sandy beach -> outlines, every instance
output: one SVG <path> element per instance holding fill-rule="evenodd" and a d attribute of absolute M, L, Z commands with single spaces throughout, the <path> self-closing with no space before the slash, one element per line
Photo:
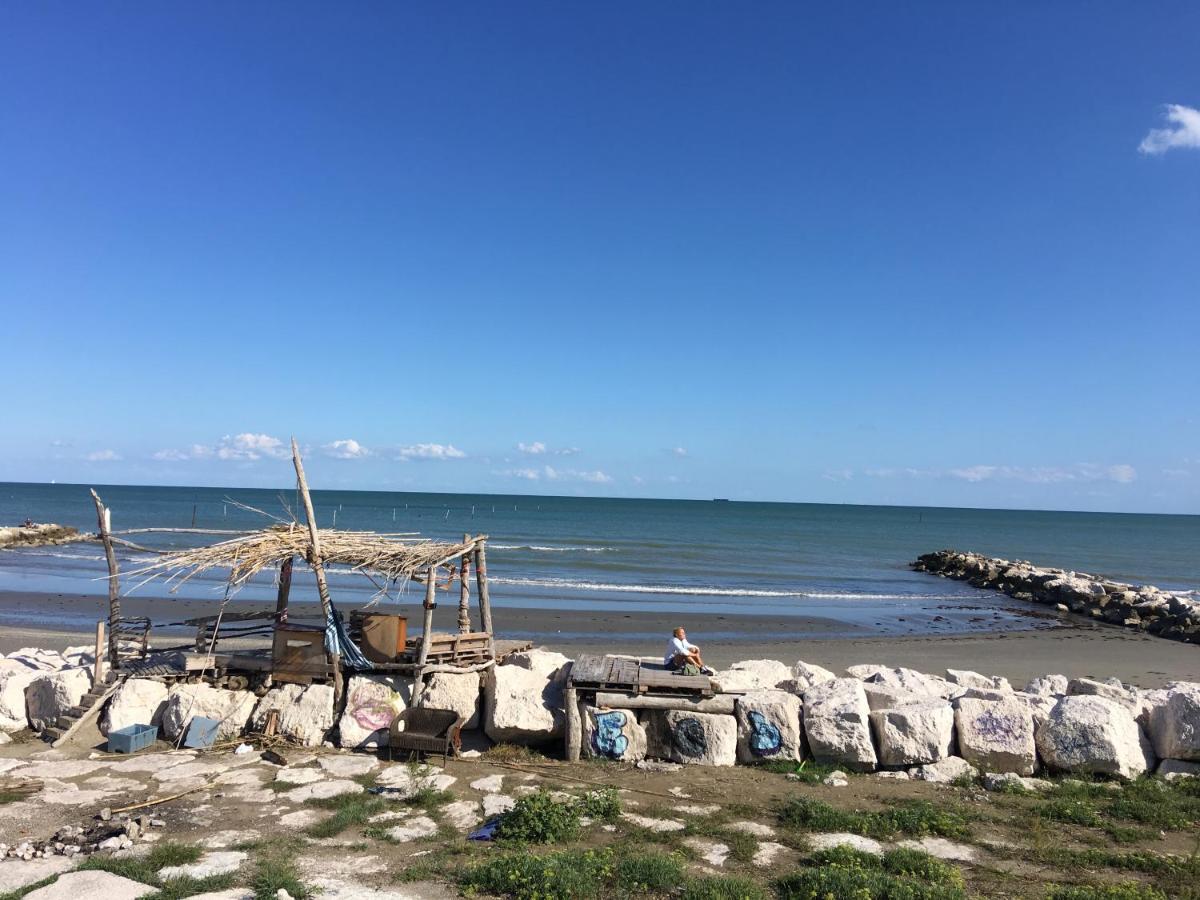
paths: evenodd
<path fill-rule="evenodd" d="M 1200 676 L 1200 653 L 1195 646 L 1128 631 L 1069 614 L 1050 617 L 1032 607 L 1029 630 L 983 630 L 969 634 L 930 634 L 880 637 L 873 634 L 854 635 L 845 622 L 804 616 L 787 617 L 691 613 L 682 623 L 710 662 L 719 668 L 740 659 L 767 658 L 793 662 L 800 658 L 835 670 L 859 663 L 877 663 L 935 671 L 946 668 L 966 668 L 1004 676 L 1019 685 L 1036 675 L 1055 671 L 1070 676 L 1116 677 L 1149 689 L 1177 679 L 1193 680 Z M 586 652 L 613 652 L 646 655 L 659 654 L 675 621 L 661 613 L 623 613 L 506 608 L 495 610 L 499 637 L 528 640 L 571 656 Z M 93 641 L 94 631 L 88 624 L 106 616 L 106 599 L 98 596 L 0 592 L 0 653 L 26 646 L 56 648 Z M 215 600 L 133 597 L 121 601 L 126 615 L 149 615 L 155 623 L 153 644 L 162 647 L 189 643 L 194 630 L 186 626 L 164 627 L 190 618 L 215 614 L 220 604 Z M 435 615 L 435 628 L 453 630 L 456 608 L 443 601 Z M 240 612 L 270 610 L 273 605 L 235 600 L 228 609 Z M 319 611 L 309 603 L 292 606 L 293 619 L 319 618 Z M 61 615 L 62 627 L 46 625 L 47 616 Z M 420 617 L 418 608 L 405 607 L 411 621 Z"/>

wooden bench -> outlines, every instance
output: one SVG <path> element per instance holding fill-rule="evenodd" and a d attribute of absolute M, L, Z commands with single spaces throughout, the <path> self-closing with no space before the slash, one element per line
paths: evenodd
<path fill-rule="evenodd" d="M 571 685 L 577 689 L 615 691 L 642 694 L 680 694 L 710 697 L 715 693 L 710 678 L 703 675 L 691 676 L 676 674 L 662 664 L 630 657 L 590 654 L 581 654 L 575 661 L 570 674 Z"/>

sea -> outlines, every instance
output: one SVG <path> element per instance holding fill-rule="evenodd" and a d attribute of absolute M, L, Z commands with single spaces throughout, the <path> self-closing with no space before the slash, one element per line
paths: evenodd
<path fill-rule="evenodd" d="M 743 616 L 767 616 L 778 622 L 779 637 L 804 636 L 801 617 L 817 617 L 845 625 L 846 633 L 890 634 L 1040 627 L 1029 604 L 909 569 L 917 555 L 943 548 L 968 550 L 1183 591 L 1200 590 L 1200 516 L 683 500 L 629 499 L 318 490 L 312 494 L 319 526 L 390 533 L 418 533 L 429 538 L 455 540 L 466 534 L 487 534 L 492 603 L 499 608 L 576 610 L 610 614 L 654 612 L 673 622 L 699 612 L 725 615 L 731 637 Z M 294 490 L 100 485 L 97 490 L 111 510 L 113 529 L 167 528 L 256 529 L 300 509 Z M 104 559 L 98 543 L 0 550 L 0 589 L 53 595 L 104 594 Z M 51 522 L 95 531 L 95 514 L 87 485 L 0 483 L 0 523 Z M 135 573 L 154 556 L 121 549 L 122 591 L 152 597 L 221 598 L 224 576 L 217 571 L 189 580 L 170 595 L 160 582 L 141 583 Z M 379 587 L 358 574 L 335 570 L 331 576 L 336 600 L 352 607 L 377 595 Z M 137 544 L 158 549 L 185 547 L 222 537 L 171 533 L 130 535 Z M 241 599 L 268 600 L 274 597 L 273 574 L 263 573 L 240 592 Z M 315 586 L 298 577 L 292 596 L 295 602 L 316 602 Z M 393 601 L 418 603 L 417 586 L 393 586 Z"/>

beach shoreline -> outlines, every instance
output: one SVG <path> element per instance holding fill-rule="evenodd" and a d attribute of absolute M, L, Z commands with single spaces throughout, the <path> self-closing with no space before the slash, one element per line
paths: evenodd
<path fill-rule="evenodd" d="M 702 646 L 707 660 L 719 668 L 741 659 L 766 658 L 793 663 L 800 658 L 838 671 L 861 662 L 910 667 L 925 671 L 959 667 L 1007 677 L 1018 687 L 1036 675 L 1057 672 L 1072 677 L 1116 677 L 1144 688 L 1200 677 L 1200 654 L 1195 646 L 1163 640 L 1068 614 L 1039 617 L 1027 630 L 983 629 L 971 633 L 879 635 L 840 621 L 811 616 L 734 615 L 696 611 L 683 616 L 653 612 L 623 612 L 505 608 L 495 610 L 497 634 L 502 638 L 527 640 L 575 658 L 580 653 L 622 653 L 654 656 L 661 653 L 671 629 L 680 623 L 687 628 L 691 639 Z M 53 649 L 93 642 L 95 621 L 107 617 L 107 598 L 89 595 L 47 595 L 43 593 L 0 591 L 0 652 L 7 653 L 27 645 Z M 151 641 L 156 646 L 189 644 L 195 630 L 189 626 L 163 626 L 216 612 L 220 601 L 135 596 L 121 599 L 125 615 L 150 615 L 155 623 Z M 442 602 L 435 615 L 435 628 L 453 630 L 457 604 Z M 291 611 L 294 619 L 319 621 L 320 611 L 311 604 L 294 604 Z M 274 604 L 233 600 L 227 608 L 239 612 L 272 610 Z M 419 620 L 419 608 L 406 606 L 410 621 Z"/>

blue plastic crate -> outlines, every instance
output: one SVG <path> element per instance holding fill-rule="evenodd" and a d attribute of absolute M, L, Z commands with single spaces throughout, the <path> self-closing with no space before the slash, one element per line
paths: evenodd
<path fill-rule="evenodd" d="M 109 752 L 132 753 L 150 746 L 157 740 L 158 726 L 137 724 L 111 732 L 108 737 L 107 748 Z"/>
<path fill-rule="evenodd" d="M 204 748 L 211 747 L 215 742 L 220 724 L 220 720 L 195 715 L 190 722 L 182 746 L 189 748 Z"/>

